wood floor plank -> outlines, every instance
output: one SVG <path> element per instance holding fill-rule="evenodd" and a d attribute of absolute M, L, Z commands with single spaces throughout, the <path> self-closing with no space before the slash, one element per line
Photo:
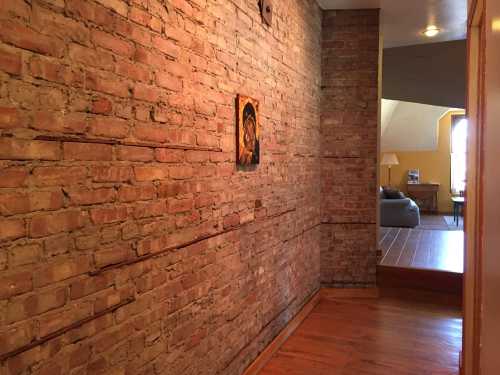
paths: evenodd
<path fill-rule="evenodd" d="M 409 236 L 411 232 L 411 229 L 405 228 L 401 228 L 398 233 L 395 239 L 383 258 L 380 263 L 382 265 L 396 265 L 399 258 L 404 250 Z"/>
<path fill-rule="evenodd" d="M 382 258 L 385 256 L 393 243 L 400 230 L 400 228 L 387 228 L 389 229 L 385 237 L 381 240 L 380 245 L 381 250 L 382 248 Z"/>
<path fill-rule="evenodd" d="M 461 346 L 462 324 L 459 310 L 412 302 L 405 302 L 387 298 L 370 300 L 322 300 L 260 373 L 260 375 L 304 375 L 329 375 L 333 374 L 364 375 L 377 375 L 396 374 L 400 375 L 443 374 L 458 374 L 458 357 Z"/>
<path fill-rule="evenodd" d="M 416 252 L 417 252 L 422 234 L 422 230 L 412 230 L 409 236 L 404 250 L 401 254 L 399 258 L 395 264 L 399 267 L 409 267 L 411 264 Z"/>
<path fill-rule="evenodd" d="M 425 268 L 429 261 L 430 257 L 431 249 L 433 245 L 433 230 L 424 230 L 422 234 L 422 239 L 421 237 L 420 245 L 414 257 L 412 262 L 411 267 L 418 268 Z"/>

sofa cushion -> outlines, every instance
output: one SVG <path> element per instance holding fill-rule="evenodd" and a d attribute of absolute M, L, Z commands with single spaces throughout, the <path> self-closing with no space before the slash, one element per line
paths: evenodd
<path fill-rule="evenodd" d="M 405 197 L 405 196 L 402 192 L 397 189 L 392 188 L 388 187 L 385 187 L 383 190 L 384 195 L 386 199 L 404 199 Z"/>

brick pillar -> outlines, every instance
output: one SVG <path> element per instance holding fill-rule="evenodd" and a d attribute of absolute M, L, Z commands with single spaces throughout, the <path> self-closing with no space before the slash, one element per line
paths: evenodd
<path fill-rule="evenodd" d="M 377 179 L 378 87 L 379 35 L 379 10 L 344 10 L 325 12 L 323 18 L 322 39 L 322 89 L 321 124 L 322 142 L 321 146 L 322 202 L 321 277 L 323 286 L 365 287 L 375 284 L 376 264 L 376 220 L 377 210 L 376 203 Z"/>

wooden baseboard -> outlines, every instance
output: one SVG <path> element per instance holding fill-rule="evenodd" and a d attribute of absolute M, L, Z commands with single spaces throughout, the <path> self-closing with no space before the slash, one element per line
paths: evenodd
<path fill-rule="evenodd" d="M 288 338 L 311 312 L 318 303 L 322 300 L 357 298 L 379 298 L 379 292 L 378 288 L 322 288 L 315 293 L 299 312 L 287 325 L 280 333 L 259 355 L 254 361 L 245 371 L 242 375 L 257 375 L 280 348 Z"/>
<path fill-rule="evenodd" d="M 379 298 L 379 292 L 378 288 L 323 288 L 320 290 L 321 298 L 324 299 L 342 299 L 361 298 L 374 299 Z"/>
<path fill-rule="evenodd" d="M 245 371 L 242 375 L 257 375 L 279 349 L 287 339 L 296 329 L 300 324 L 310 313 L 319 302 L 321 294 L 319 290 L 310 299 L 299 312 L 285 327 L 280 333 L 259 355 L 254 361 Z"/>

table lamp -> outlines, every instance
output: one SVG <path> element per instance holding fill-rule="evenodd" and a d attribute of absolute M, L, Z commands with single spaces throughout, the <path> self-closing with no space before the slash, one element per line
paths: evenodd
<path fill-rule="evenodd" d="M 381 165 L 385 165 L 388 166 L 388 185 L 391 186 L 391 167 L 396 165 L 400 165 L 396 154 L 394 153 L 384 153 L 382 156 Z"/>

